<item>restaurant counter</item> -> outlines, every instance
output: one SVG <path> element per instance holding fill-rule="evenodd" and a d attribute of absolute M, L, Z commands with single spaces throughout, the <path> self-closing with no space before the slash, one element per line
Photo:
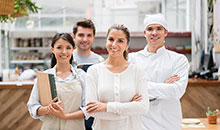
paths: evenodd
<path fill-rule="evenodd" d="M 34 83 L 34 81 L 9 81 L 5 82 L 0 82 L 0 88 L 32 88 Z"/>
<path fill-rule="evenodd" d="M 206 117 L 207 106 L 208 107 L 210 107 L 212 109 L 220 109 L 220 80 L 212 80 L 194 79 L 189 79 L 188 84 L 186 91 L 184 95 L 181 99 L 181 103 L 183 116 L 185 118 L 202 118 Z"/>
<path fill-rule="evenodd" d="M 34 81 L 25 81 L 23 82 L 0 82 L 0 123 L 1 121 L 0 129 L 40 129 L 41 125 L 41 121 L 32 119 L 29 114 L 28 111 L 26 104 L 29 98 Z M 213 109 L 220 108 L 220 80 L 216 81 L 210 81 L 198 79 L 189 79 L 188 88 L 187 86 L 186 92 L 182 98 L 181 101 L 183 116 L 185 118 L 204 118 L 207 116 L 205 115 L 208 106 Z"/>
<path fill-rule="evenodd" d="M 208 119 L 206 118 L 196 118 L 199 119 L 201 123 L 206 127 L 204 128 L 182 128 L 182 130 L 220 130 L 220 118 L 217 119 L 217 124 L 210 124 L 208 123 Z"/>
<path fill-rule="evenodd" d="M 41 126 L 41 121 L 39 120 L 35 120 L 30 117 L 26 104 L 29 98 L 34 81 L 27 81 L 23 82 L 17 81 L 19 82 L 0 82 L 0 125 L 0 130 L 16 130 L 14 129 L 21 130 L 32 130 L 36 129 L 40 130 Z"/>

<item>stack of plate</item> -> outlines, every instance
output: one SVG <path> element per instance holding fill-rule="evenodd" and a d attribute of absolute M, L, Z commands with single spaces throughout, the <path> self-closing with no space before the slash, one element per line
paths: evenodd
<path fill-rule="evenodd" d="M 200 120 L 198 119 L 193 119 L 187 118 L 189 119 L 184 119 L 182 120 L 182 124 L 187 124 L 185 125 L 194 124 L 200 124 Z"/>

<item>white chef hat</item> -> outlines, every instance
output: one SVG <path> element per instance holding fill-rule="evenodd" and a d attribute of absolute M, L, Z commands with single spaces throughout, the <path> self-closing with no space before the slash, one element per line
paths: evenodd
<path fill-rule="evenodd" d="M 159 13 L 157 14 L 149 15 L 145 15 L 144 24 L 144 28 L 145 30 L 147 26 L 151 24 L 158 24 L 162 25 L 167 31 L 167 22 L 163 14 Z"/>

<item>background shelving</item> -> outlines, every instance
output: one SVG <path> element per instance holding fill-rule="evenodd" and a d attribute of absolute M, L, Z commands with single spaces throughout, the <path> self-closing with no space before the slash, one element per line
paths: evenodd
<path fill-rule="evenodd" d="M 11 37 L 9 49 L 9 64 L 10 68 L 12 68 L 16 66 L 20 66 L 24 69 L 33 69 L 44 70 L 48 68 L 49 68 L 50 64 L 51 53 L 50 49 L 50 45 L 52 41 L 52 37 L 54 36 L 56 32 L 48 32 L 42 31 L 44 32 L 35 31 L 27 32 L 21 31 L 17 31 L 15 32 L 11 32 Z"/>

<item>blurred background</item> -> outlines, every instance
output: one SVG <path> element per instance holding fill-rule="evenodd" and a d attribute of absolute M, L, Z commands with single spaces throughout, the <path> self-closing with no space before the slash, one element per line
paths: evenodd
<path fill-rule="evenodd" d="M 107 55 L 105 48 L 105 42 L 107 29 L 113 24 L 123 24 L 128 27 L 131 33 L 131 39 L 129 51 L 134 52 L 142 49 L 147 45 L 144 35 L 144 28 L 143 21 L 146 14 L 162 13 L 166 17 L 168 24 L 168 35 L 165 40 L 165 44 L 166 48 L 185 55 L 188 59 L 190 63 L 189 77 L 190 77 L 187 90 L 185 94 L 181 100 L 183 113 L 183 118 L 205 118 L 207 107 L 213 109 L 220 108 L 220 82 L 219 78 L 220 72 L 220 12 L 220 0 L 30 0 L 42 9 L 35 13 L 29 13 L 29 16 L 16 17 L 13 21 L 9 20 L 5 22 L 1 21 L 0 26 L 0 130 L 17 129 L 39 129 L 41 125 L 40 120 L 34 120 L 30 117 L 26 107 L 26 103 L 29 97 L 33 84 L 33 79 L 36 71 L 41 71 L 50 68 L 50 61 L 51 53 L 50 46 L 52 38 L 56 32 L 67 32 L 72 33 L 73 25 L 79 20 L 85 18 L 91 18 L 96 27 L 96 35 L 92 50 L 105 58 Z M 0 0 L 0 10 L 6 8 L 1 2 L 6 1 L 13 1 L 11 0 Z M 200 78 L 203 80 L 196 80 Z"/>
<path fill-rule="evenodd" d="M 190 0 L 61 0 L 33 0 L 42 10 L 35 14 L 29 14 L 29 17 L 18 17 L 11 23 L 1 23 L 0 30 L 1 28 L 1 56 L 0 73 L 2 73 L 2 69 L 10 69 L 22 64 L 23 69 L 28 68 L 47 69 L 50 62 L 50 50 L 49 46 L 53 35 L 57 32 L 72 32 L 73 25 L 77 21 L 84 18 L 91 18 L 95 24 L 97 32 L 93 48 L 94 51 L 104 56 L 106 55 L 106 51 L 99 51 L 105 48 L 105 35 L 108 28 L 114 23 L 123 24 L 129 28 L 132 37 L 130 47 L 134 51 L 142 49 L 146 45 L 146 41 L 143 36 L 143 21 L 146 14 L 162 13 L 165 15 L 168 22 L 168 26 L 169 32 L 174 32 L 176 33 L 171 33 L 167 39 L 167 46 L 173 49 L 179 49 L 179 52 L 185 53 L 190 61 L 191 59 L 191 45 L 192 9 Z"/>

